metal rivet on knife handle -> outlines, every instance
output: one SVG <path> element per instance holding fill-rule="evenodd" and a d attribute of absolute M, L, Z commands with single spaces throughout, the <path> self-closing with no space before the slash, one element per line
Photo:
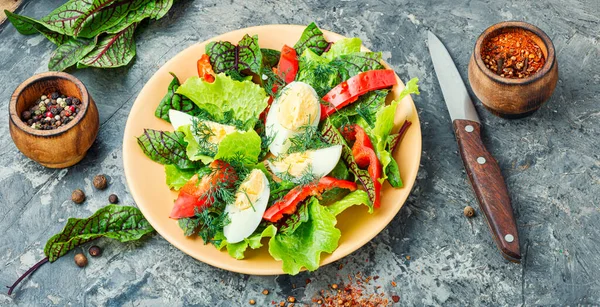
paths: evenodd
<path fill-rule="evenodd" d="M 504 235 L 506 236 L 504 237 L 506 241 L 510 243 L 514 241 L 514 236 L 511 234 L 506 234 L 508 235 Z"/>
<path fill-rule="evenodd" d="M 483 157 L 479 157 L 478 156 L 477 161 L 479 164 L 484 164 L 486 163 L 486 159 Z"/>
<path fill-rule="evenodd" d="M 472 125 L 469 125 L 465 126 L 465 131 L 469 132 L 473 132 L 474 131 L 474 127 Z"/>

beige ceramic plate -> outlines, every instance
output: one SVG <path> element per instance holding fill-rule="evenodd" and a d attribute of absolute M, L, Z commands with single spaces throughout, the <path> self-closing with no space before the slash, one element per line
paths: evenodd
<path fill-rule="evenodd" d="M 248 251 L 244 260 L 236 260 L 228 255 L 226 251 L 219 251 L 211 245 L 204 245 L 201 239 L 185 237 L 175 221 L 168 217 L 177 193 L 169 190 L 165 182 L 164 167 L 146 157 L 136 142 L 136 137 L 142 134 L 144 128 L 173 131 L 170 124 L 154 116 L 154 111 L 165 94 L 172 77 L 168 72 L 174 72 L 182 82 L 192 76 L 196 75 L 196 61 L 204 52 L 207 42 L 220 40 L 238 42 L 244 34 L 258 35 L 260 47 L 280 50 L 284 44 L 292 46 L 298 40 L 305 26 L 287 25 L 269 25 L 236 30 L 211 39 L 205 42 L 191 46 L 177 55 L 160 68 L 147 83 L 138 96 L 131 110 L 125 129 L 123 147 L 123 155 L 126 178 L 133 197 L 144 215 L 159 234 L 176 247 L 193 257 L 208 264 L 227 270 L 246 274 L 265 275 L 282 274 L 282 263 L 273 259 L 269 254 L 266 245 L 259 249 Z M 365 206 L 354 206 L 338 216 L 338 226 L 342 234 L 338 248 L 331 254 L 323 254 L 321 264 L 328 264 L 345 256 L 358 249 L 374 237 L 387 226 L 403 205 L 415 181 L 420 162 L 421 148 L 421 133 L 419 119 L 411 97 L 406 97 L 398 107 L 396 117 L 396 130 L 406 118 L 413 123 L 393 156 L 399 164 L 405 187 L 398 189 L 394 189 L 386 183 L 383 188 L 381 208 L 369 215 Z M 399 95 L 404 86 L 399 79 L 399 85 L 395 86 L 392 93 L 387 97 L 390 101 Z M 335 41 L 344 37 L 335 33 L 324 31 L 327 40 Z"/>

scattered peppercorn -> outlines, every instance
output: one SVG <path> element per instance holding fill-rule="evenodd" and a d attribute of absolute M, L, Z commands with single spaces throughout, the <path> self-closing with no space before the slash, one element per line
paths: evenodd
<path fill-rule="evenodd" d="M 338 289 L 338 285 L 337 284 L 333 284 L 332 283 L 331 288 L 335 290 L 336 289 Z"/>
<path fill-rule="evenodd" d="M 469 206 L 467 206 L 465 207 L 463 212 L 466 217 L 470 217 L 469 218 L 474 216 L 475 215 L 475 211 L 473 207 Z"/>
<path fill-rule="evenodd" d="M 109 203 L 113 204 L 117 204 L 119 200 L 117 195 L 113 194 L 111 194 L 108 199 L 109 201 Z"/>
<path fill-rule="evenodd" d="M 279 306 L 284 307 L 285 307 L 285 301 L 281 301 L 279 304 Z"/>
<path fill-rule="evenodd" d="M 105 176 L 103 175 L 98 175 L 93 178 L 93 184 L 96 189 L 103 190 L 107 187 L 107 180 Z"/>
<path fill-rule="evenodd" d="M 75 255 L 74 260 L 77 266 L 81 267 L 81 268 L 85 267 L 88 263 L 87 257 L 83 254 L 81 253 Z"/>
<path fill-rule="evenodd" d="M 88 251 L 89 253 L 92 257 L 97 257 L 101 255 L 102 251 L 100 247 L 93 245 L 95 246 L 90 247 Z"/>
<path fill-rule="evenodd" d="M 72 201 L 76 203 L 76 204 L 80 204 L 84 202 L 86 198 L 85 194 L 84 193 L 81 189 L 77 189 L 73 191 L 71 196 Z"/>
<path fill-rule="evenodd" d="M 250 305 L 255 305 L 256 303 L 257 302 L 253 299 L 250 299 L 249 302 Z"/>
<path fill-rule="evenodd" d="M 392 298 L 393 302 L 395 303 L 399 302 L 400 298 L 399 296 L 395 295 L 393 295 Z"/>
<path fill-rule="evenodd" d="M 288 302 L 293 303 L 296 301 L 295 297 L 291 296 L 290 295 L 287 299 Z"/>
<path fill-rule="evenodd" d="M 262 292 L 263 295 L 268 295 L 269 294 L 269 290 L 268 289 L 264 289 Z"/>
<path fill-rule="evenodd" d="M 65 107 L 67 107 L 67 98 L 74 102 L 76 98 L 64 96 L 57 92 L 52 93 L 47 95 L 43 95 L 34 102 L 33 106 L 21 113 L 21 120 L 33 129 L 40 130 L 50 130 L 58 128 L 72 121 L 79 112 L 79 108 L 72 107 L 66 112 L 62 112 Z"/>

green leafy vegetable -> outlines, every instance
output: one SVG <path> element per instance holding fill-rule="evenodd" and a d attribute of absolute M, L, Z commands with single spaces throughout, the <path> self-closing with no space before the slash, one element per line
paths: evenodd
<path fill-rule="evenodd" d="M 113 205 L 109 205 L 98 210 L 91 217 L 80 219 L 74 218 L 70 218 L 62 231 L 49 239 L 44 248 L 44 253 L 51 263 L 74 248 L 82 244 L 101 237 L 105 237 L 125 242 L 136 240 L 147 234 L 152 233 L 154 230 L 138 209 L 134 207 Z"/>
<path fill-rule="evenodd" d="M 269 69 L 274 67 L 278 64 L 281 54 L 281 52 L 277 50 L 266 48 L 261 48 L 262 58 L 262 66 Z"/>
<path fill-rule="evenodd" d="M 56 48 L 52 54 L 48 64 L 48 69 L 56 71 L 61 71 L 76 64 L 82 58 L 96 47 L 96 38 L 89 39 L 83 38 L 70 38 L 65 42 Z"/>
<path fill-rule="evenodd" d="M 334 59 L 330 63 L 330 65 L 334 66 L 340 75 L 343 80 L 346 80 L 353 76 L 357 75 L 357 74 L 371 70 L 383 69 L 384 68 L 381 62 L 381 52 L 357 52 L 352 54 L 342 55 Z"/>
<path fill-rule="evenodd" d="M 343 81 L 342 77 L 339 73 L 338 69 L 335 65 L 330 65 L 330 61 L 328 59 L 321 57 L 310 49 L 308 49 L 299 57 L 299 70 L 295 80 L 304 82 L 312 86 L 320 97 L 322 97 L 334 87 Z"/>
<path fill-rule="evenodd" d="M 224 73 L 235 79 L 239 79 L 243 71 L 247 70 L 256 74 L 260 74 L 262 66 L 262 53 L 258 43 L 258 35 L 250 36 L 246 34 L 236 45 L 226 41 L 211 42 L 206 47 L 206 54 L 208 54 L 213 70 L 217 73 Z"/>
<path fill-rule="evenodd" d="M 92 0 L 88 10 L 83 12 L 75 21 L 73 25 L 73 33 L 63 33 L 76 37 L 93 38 L 118 24 L 127 16 L 130 11 L 135 11 L 149 0 L 131 0 L 127 1 L 109 0 Z"/>
<path fill-rule="evenodd" d="M 367 205 L 369 213 L 373 213 L 374 208 L 371 202 L 370 202 L 368 194 L 363 190 L 356 190 L 351 192 L 341 199 L 327 206 L 327 210 L 336 216 L 348 208 L 355 205 Z"/>
<path fill-rule="evenodd" d="M 305 203 L 300 205 L 296 211 L 287 218 L 281 227 L 280 233 L 285 234 L 290 234 L 296 231 L 301 224 L 309 220 L 308 203 Z"/>
<path fill-rule="evenodd" d="M 184 231 L 184 235 L 186 236 L 190 236 L 194 235 L 197 231 L 200 224 L 200 219 L 196 217 L 192 217 L 190 218 L 184 218 L 178 219 L 178 226 Z"/>
<path fill-rule="evenodd" d="M 4 10 L 8 20 L 11 22 L 18 32 L 24 35 L 29 35 L 39 33 L 45 36 L 49 40 L 56 45 L 61 45 L 69 39 L 69 36 L 64 35 L 53 31 L 49 29 L 45 24 L 34 19 L 28 17 L 15 14 L 7 10 Z"/>
<path fill-rule="evenodd" d="M 268 98 L 264 90 L 258 85 L 250 81 L 237 81 L 232 79 L 224 74 L 217 74 L 213 83 L 206 82 L 195 76 L 188 79 L 179 87 L 176 93 L 184 95 L 192 100 L 197 106 L 206 111 L 219 122 L 225 119 L 225 113 L 230 112 L 235 119 L 245 123 L 241 130 L 248 130 L 254 127 L 260 113 L 266 108 L 267 104 Z"/>
<path fill-rule="evenodd" d="M 246 256 L 243 255 L 248 248 L 255 249 L 262 247 L 263 245 L 261 241 L 262 238 L 270 238 L 274 237 L 277 233 L 277 228 L 272 224 L 271 224 L 265 228 L 261 231 L 259 230 L 255 231 L 252 235 L 240 242 L 231 244 L 226 242 L 226 240 L 222 241 L 221 245 L 225 246 L 230 256 L 236 259 L 242 259 Z"/>
<path fill-rule="evenodd" d="M 134 23 L 117 33 L 104 36 L 98 43 L 94 49 L 79 61 L 77 66 L 78 68 L 87 67 L 95 67 L 104 68 L 125 66 L 132 60 L 136 52 L 136 48 L 133 36 L 137 23 Z"/>
<path fill-rule="evenodd" d="M 309 217 L 307 221 L 300 224 L 295 231 L 286 233 L 277 233 L 269 242 L 269 251 L 275 260 L 281 260 L 283 263 L 283 271 L 287 274 L 295 275 L 304 267 L 310 271 L 316 270 L 319 266 L 320 260 L 320 256 L 322 252 L 331 253 L 337 248 L 341 233 L 339 229 L 335 228 L 337 222 L 335 217 L 326 207 L 322 206 L 316 198 L 311 198 L 307 204 Z"/>
<path fill-rule="evenodd" d="M 256 164 L 261 151 L 261 138 L 253 129 L 246 132 L 234 132 L 224 137 L 218 146 L 217 154 L 215 155 L 214 159 L 218 159 L 226 161 L 229 161 L 234 158 L 242 158 L 246 164 Z"/>
<path fill-rule="evenodd" d="M 179 79 L 177 77 L 174 73 L 171 73 L 173 79 L 169 85 L 167 92 L 161 101 L 155 112 L 155 116 L 170 122 L 169 115 L 169 111 L 170 109 L 181 111 L 191 115 L 195 115 L 200 112 L 199 108 L 188 98 L 182 95 L 176 93 L 176 92 L 180 85 Z"/>
<path fill-rule="evenodd" d="M 361 38 L 344 38 L 339 40 L 332 44 L 329 50 L 322 54 L 322 56 L 330 60 L 332 60 L 337 57 L 343 55 L 352 54 L 350 53 L 360 52 L 362 44 Z"/>
<path fill-rule="evenodd" d="M 188 158 L 192 161 L 200 161 L 205 164 L 207 164 L 214 160 L 213 157 L 216 153 L 216 148 L 211 147 L 213 146 L 208 147 L 205 145 L 213 145 L 206 142 L 202 142 L 202 144 L 199 143 L 195 134 L 191 129 L 192 125 L 186 125 L 178 128 L 178 132 L 184 133 L 184 141 L 187 145 L 186 146 L 186 154 Z"/>
<path fill-rule="evenodd" d="M 299 40 L 294 46 L 295 50 L 298 55 L 302 54 L 305 50 L 309 49 L 318 55 L 320 55 L 326 50 L 330 43 L 324 38 L 323 33 L 317 26 L 314 22 L 306 27 L 301 36 Z"/>
<path fill-rule="evenodd" d="M 303 152 L 309 150 L 313 150 L 326 147 L 330 147 L 330 145 L 326 142 L 321 139 L 321 135 L 318 127 L 310 125 L 306 125 L 299 128 L 298 133 L 289 138 L 290 147 L 288 148 L 287 153 Z"/>
<path fill-rule="evenodd" d="M 180 169 L 175 165 L 165 165 L 166 180 L 166 184 L 168 185 L 170 189 L 178 190 L 186 184 L 189 179 L 197 172 L 193 169 L 189 170 L 184 170 Z"/>
<path fill-rule="evenodd" d="M 197 168 L 197 164 L 189 160 L 186 155 L 186 143 L 184 140 L 184 133 L 177 131 L 176 132 L 160 131 L 149 129 L 144 129 L 144 133 L 136 139 L 144 154 L 154 161 L 166 165 L 171 164 L 175 164 L 181 169 Z"/>

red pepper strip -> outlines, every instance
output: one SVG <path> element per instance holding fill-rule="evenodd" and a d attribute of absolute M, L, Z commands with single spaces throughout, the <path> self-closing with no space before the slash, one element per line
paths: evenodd
<path fill-rule="evenodd" d="M 291 190 L 280 200 L 276 202 L 266 210 L 263 216 L 264 219 L 271 222 L 276 222 L 282 218 L 284 214 L 291 214 L 295 212 L 299 204 L 307 198 L 311 196 L 320 196 L 324 191 L 336 188 L 341 188 L 353 191 L 357 189 L 357 186 L 355 182 L 337 179 L 332 177 L 323 177 L 316 183 L 312 183 L 302 186 L 296 186 Z"/>
<path fill-rule="evenodd" d="M 196 210 L 200 210 L 204 208 L 209 207 L 214 203 L 214 190 L 223 187 L 231 187 L 238 178 L 234 169 L 227 163 L 219 160 L 215 160 L 210 165 L 213 172 L 205 176 L 199 181 L 198 175 L 195 175 L 180 189 L 178 197 L 175 201 L 170 217 L 176 219 L 195 216 Z"/>
<path fill-rule="evenodd" d="M 341 83 L 326 94 L 322 99 L 331 105 L 322 105 L 321 116 L 321 120 L 329 116 L 338 110 L 357 100 L 358 97 L 370 91 L 386 88 L 396 85 L 397 81 L 395 73 L 393 70 L 385 69 L 387 70 L 373 70 L 360 73 Z"/>
<path fill-rule="evenodd" d="M 294 48 L 284 45 L 282 49 L 281 54 L 277 68 L 277 72 L 278 76 L 288 84 L 294 81 L 299 68 L 299 63 L 297 58 L 297 54 Z"/>
<path fill-rule="evenodd" d="M 197 66 L 198 76 L 203 79 L 207 82 L 211 83 L 214 82 L 215 78 L 215 72 L 213 71 L 209 56 L 207 54 L 203 54 L 199 60 L 197 62 Z"/>
<path fill-rule="evenodd" d="M 272 96 L 269 96 L 268 104 L 267 107 L 263 110 L 259 116 L 259 120 L 261 120 L 264 124 L 266 128 L 266 119 L 271 106 L 274 99 Z M 273 85 L 274 89 L 276 84 Z"/>
<path fill-rule="evenodd" d="M 382 171 L 381 163 L 378 159 L 371 141 L 363 128 L 356 124 L 344 127 L 342 133 L 349 142 L 354 141 L 352 148 L 352 153 L 358 166 L 363 168 L 368 167 L 368 171 L 374 185 L 375 193 L 375 199 L 373 203 L 375 208 L 379 208 L 380 204 L 380 198 L 381 184 L 378 179 L 381 177 Z"/>

